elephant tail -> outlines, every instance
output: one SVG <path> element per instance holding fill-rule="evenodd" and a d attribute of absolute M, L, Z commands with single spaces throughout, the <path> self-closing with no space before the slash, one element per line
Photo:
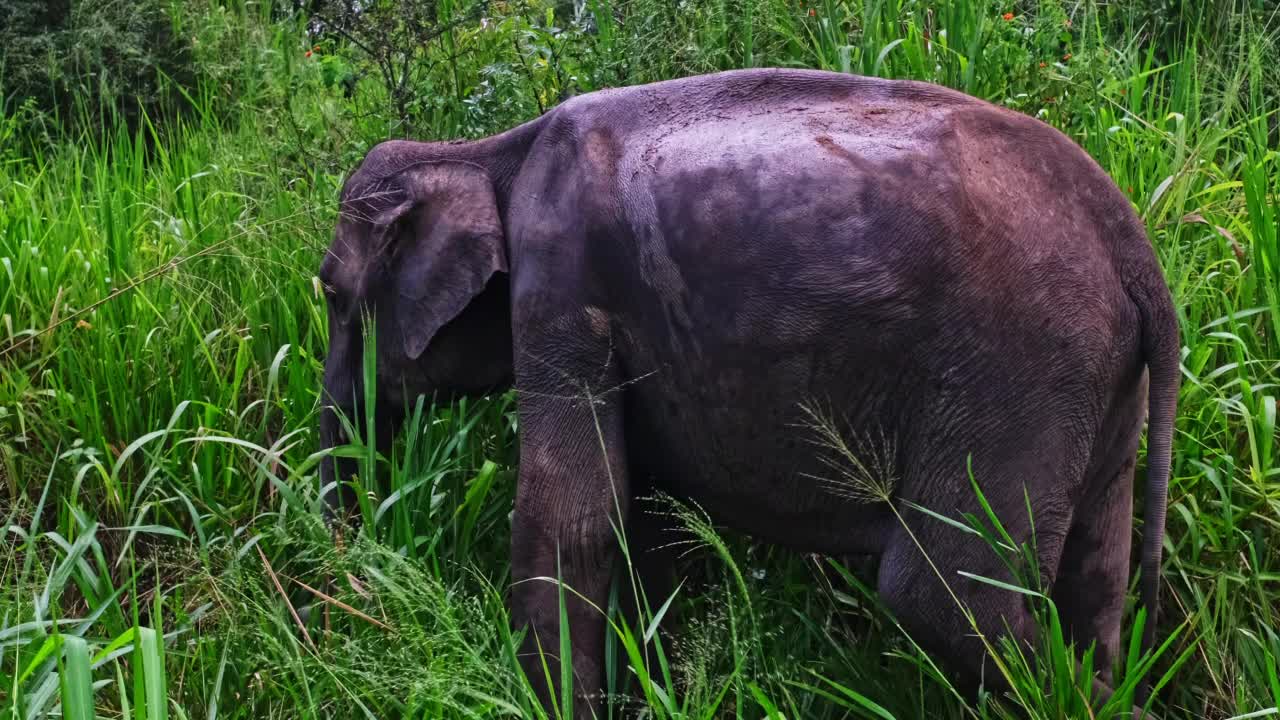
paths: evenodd
<path fill-rule="evenodd" d="M 1160 269 L 1153 260 L 1140 274 L 1146 281 L 1129 286 L 1128 292 L 1139 312 L 1141 320 L 1141 349 L 1148 371 L 1148 413 L 1144 531 L 1141 553 L 1141 598 L 1147 614 L 1142 641 L 1142 652 L 1146 652 L 1154 648 L 1157 623 L 1161 559 L 1166 517 L 1167 495 L 1171 468 L 1173 436 L 1180 382 L 1180 333 L 1175 306 Z"/>

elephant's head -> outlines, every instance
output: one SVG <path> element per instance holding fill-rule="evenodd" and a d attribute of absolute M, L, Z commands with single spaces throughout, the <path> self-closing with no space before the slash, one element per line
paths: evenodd
<path fill-rule="evenodd" d="M 358 428 L 364 416 L 362 358 L 366 322 L 376 328 L 376 444 L 388 449 L 397 422 L 420 394 L 440 401 L 486 393 L 509 385 L 513 371 L 506 248 L 494 189 L 485 168 L 466 161 L 423 159 L 423 145 L 393 141 L 374 148 L 343 188 L 336 234 L 318 272 L 328 300 L 329 340 L 322 391 L 321 440 L 324 448 L 344 442 L 339 412 Z M 347 480 L 356 470 L 350 461 L 325 460 L 320 471 L 326 488 L 334 479 Z M 334 502 L 338 493 L 331 491 L 327 501 Z"/>

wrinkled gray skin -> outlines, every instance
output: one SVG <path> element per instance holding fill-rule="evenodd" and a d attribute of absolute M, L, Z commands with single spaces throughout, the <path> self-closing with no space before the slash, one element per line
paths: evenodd
<path fill-rule="evenodd" d="M 971 681 L 999 682 L 976 639 L 911 538 L 884 504 L 853 499 L 818 478 L 833 478 L 800 406 L 812 402 L 833 411 L 848 442 L 870 439 L 898 497 L 952 516 L 980 512 L 968 480 L 966 460 L 1015 542 L 1031 540 L 1023 487 L 1033 509 L 1040 570 L 1075 641 L 1098 641 L 1101 693 L 1117 650 L 1130 553 L 1133 470 L 1145 410 L 1151 412 L 1143 558 L 1144 604 L 1154 612 L 1178 371 L 1178 325 L 1167 287 L 1140 222 L 1109 178 L 1075 143 L 1038 121 L 936 86 L 808 71 L 759 69 L 584 94 L 507 133 L 471 143 L 386 142 L 373 149 L 342 190 L 342 217 L 320 275 L 329 289 L 331 343 L 324 389 L 345 413 L 358 415 L 361 305 L 375 315 L 378 332 L 378 410 L 392 420 L 416 394 L 479 394 L 514 383 L 518 392 L 521 458 L 512 531 L 513 617 L 529 630 L 526 671 L 546 698 L 536 646 L 555 656 L 559 647 L 556 587 L 537 578 L 560 575 L 579 592 L 603 608 L 617 545 L 609 520 L 622 514 L 641 564 L 662 565 L 642 544 L 652 535 L 633 499 L 657 489 L 697 501 L 717 522 L 807 552 L 880 555 L 878 592 L 910 633 Z M 1022 597 L 956 573 L 1011 579 L 983 541 L 918 512 L 903 510 L 907 524 L 988 635 L 1032 640 L 1034 629 Z M 598 612 L 567 594 L 579 713 L 599 708 L 604 625 Z M 324 415 L 324 443 L 342 440 L 331 415 Z M 379 421 L 381 443 L 392 427 Z"/>

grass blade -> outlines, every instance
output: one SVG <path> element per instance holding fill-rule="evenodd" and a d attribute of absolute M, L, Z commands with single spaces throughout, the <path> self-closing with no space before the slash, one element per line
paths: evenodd
<path fill-rule="evenodd" d="M 62 636 L 63 656 L 63 665 L 61 673 L 61 696 L 63 717 L 69 720 L 93 720 L 95 714 L 90 664 L 90 655 L 87 643 L 84 639 L 76 636 Z"/>

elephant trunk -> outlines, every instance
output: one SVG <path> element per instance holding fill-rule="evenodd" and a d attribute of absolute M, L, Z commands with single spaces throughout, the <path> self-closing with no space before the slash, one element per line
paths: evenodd
<path fill-rule="evenodd" d="M 357 441 L 372 445 L 377 454 L 389 458 L 395 437 L 403 423 L 401 415 L 394 410 L 380 406 L 375 409 L 375 416 L 372 420 L 374 427 L 369 429 L 363 407 L 340 407 L 326 406 L 322 411 L 320 422 L 321 449 L 325 450 L 344 445 L 351 441 L 344 429 L 342 418 L 346 420 L 358 435 Z M 356 491 L 349 482 L 358 475 L 363 488 L 372 489 L 387 480 L 385 468 L 370 469 L 369 474 L 376 472 L 380 477 L 363 477 L 362 462 L 358 458 L 329 456 L 321 460 L 320 475 L 324 520 L 328 525 L 341 517 L 344 521 L 358 511 Z"/>
<path fill-rule="evenodd" d="M 320 479 L 325 524 L 331 524 L 337 518 L 348 514 L 356 507 L 355 494 L 350 486 L 343 484 L 358 473 L 358 464 L 355 459 L 330 455 L 322 459 L 320 467 Z M 323 451 L 345 444 L 347 439 L 339 418 L 340 413 L 350 419 L 356 414 L 348 410 L 325 406 L 322 410 L 320 421 L 320 444 Z"/>

